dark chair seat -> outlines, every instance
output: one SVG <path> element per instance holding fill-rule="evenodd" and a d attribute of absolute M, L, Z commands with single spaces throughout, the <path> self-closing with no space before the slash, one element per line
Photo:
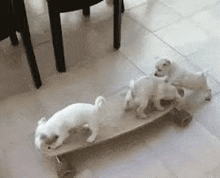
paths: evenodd
<path fill-rule="evenodd" d="M 104 0 L 47 0 L 51 8 L 53 8 L 54 11 L 57 11 L 61 13 L 63 12 L 67 12 L 83 9 L 87 7 L 93 6 L 94 5 Z"/>
<path fill-rule="evenodd" d="M 35 57 L 32 45 L 31 40 L 29 29 L 24 2 L 23 0 L 1 0 L 0 3 L 0 41 L 5 39 L 6 38 L 10 37 L 12 45 L 14 45 L 14 46 L 18 44 L 18 40 L 16 35 L 16 31 L 20 33 L 21 34 L 21 38 L 23 42 L 25 49 L 28 62 L 31 72 L 34 83 L 36 87 L 37 88 L 38 88 L 42 85 L 38 68 L 35 58 Z"/>

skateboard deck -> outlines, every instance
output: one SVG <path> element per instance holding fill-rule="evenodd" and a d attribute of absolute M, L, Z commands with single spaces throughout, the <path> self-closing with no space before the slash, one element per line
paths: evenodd
<path fill-rule="evenodd" d="M 163 111 L 157 111 L 150 103 L 145 112 L 147 115 L 147 119 L 141 119 L 136 117 L 136 111 L 134 110 L 128 111 L 124 111 L 124 104 L 125 92 L 121 92 L 117 94 L 108 98 L 106 98 L 105 109 L 106 116 L 104 118 L 100 118 L 99 123 L 99 129 L 97 137 L 93 143 L 87 143 L 87 139 L 91 133 L 88 129 L 83 129 L 73 133 L 70 130 L 70 136 L 64 141 L 63 145 L 55 149 L 49 149 L 49 145 L 43 145 L 42 154 L 49 156 L 56 156 L 60 155 L 80 149 L 92 146 L 99 143 L 106 141 L 127 133 L 138 128 L 143 126 L 151 122 L 152 122 L 168 113 L 175 107 L 175 101 L 164 102 L 165 110 Z"/>

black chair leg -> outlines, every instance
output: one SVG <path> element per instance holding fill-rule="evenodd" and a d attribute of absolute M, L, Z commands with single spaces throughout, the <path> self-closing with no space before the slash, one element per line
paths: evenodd
<path fill-rule="evenodd" d="M 19 18 L 20 30 L 21 37 L 23 42 L 26 53 L 27 58 L 28 62 L 31 72 L 32 77 L 34 81 L 34 84 L 36 88 L 39 88 L 42 84 L 38 68 L 35 57 L 32 44 L 31 42 L 31 38 L 28 23 L 25 8 L 23 1 L 19 1 L 19 5 L 22 10 L 23 11 L 18 14 L 20 14 Z"/>
<path fill-rule="evenodd" d="M 86 7 L 88 8 L 83 9 L 83 15 L 85 16 L 89 16 L 90 14 L 90 7 Z"/>
<path fill-rule="evenodd" d="M 124 4 L 124 0 L 122 0 L 121 4 L 122 2 L 121 11 L 123 14 L 125 10 Z"/>
<path fill-rule="evenodd" d="M 13 28 L 12 30 L 11 28 L 10 35 L 11 44 L 14 46 L 18 45 L 19 42 L 18 41 L 17 34 L 16 36 L 16 32 Z"/>
<path fill-rule="evenodd" d="M 16 33 L 16 29 L 13 28 L 10 28 L 9 36 L 11 41 L 11 44 L 14 46 L 18 45 L 19 41 L 18 43 L 18 39 Z M 10 20 L 8 19 L 11 26 L 12 27 L 13 27 L 14 23 L 14 17 L 13 19 L 14 15 L 13 17 L 14 9 L 12 3 L 14 1 L 10 1 L 9 3 L 10 15 Z M 25 10 L 24 11 L 25 13 Z"/>
<path fill-rule="evenodd" d="M 62 29 L 61 25 L 60 14 L 57 12 L 52 11 L 50 8 L 49 2 L 48 1 L 49 14 L 50 22 L 52 37 L 53 44 L 55 57 L 56 63 L 56 68 L 58 72 L 65 72 L 66 70 L 64 55 L 64 50 L 62 36 Z"/>
<path fill-rule="evenodd" d="M 120 48 L 121 34 L 121 14 L 122 0 L 114 0 L 114 47 L 115 49 L 119 49 Z"/>
<path fill-rule="evenodd" d="M 35 58 L 35 57 L 32 45 L 30 38 L 30 35 L 26 33 L 21 32 L 21 35 L 22 39 L 25 49 L 27 57 L 28 62 L 34 82 L 36 88 L 39 88 L 42 84 L 38 68 Z"/>

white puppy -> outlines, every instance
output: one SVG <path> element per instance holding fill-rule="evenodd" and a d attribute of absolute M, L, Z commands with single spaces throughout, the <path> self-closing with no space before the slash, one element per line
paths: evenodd
<path fill-rule="evenodd" d="M 144 113 L 144 109 L 147 107 L 149 100 L 152 100 L 157 110 L 164 110 L 164 107 L 160 104 L 161 99 L 167 100 L 171 100 L 176 99 L 180 103 L 182 99 L 178 92 L 176 87 L 168 83 L 168 77 L 156 77 L 153 75 L 149 75 L 151 76 L 143 76 L 138 79 L 135 83 L 132 79 L 130 82 L 130 87 L 126 95 L 125 100 L 125 110 L 126 110 L 137 107 L 137 116 L 142 118 L 146 118 L 146 114 Z"/>
<path fill-rule="evenodd" d="M 70 129 L 82 127 L 88 124 L 89 128 L 91 129 L 92 133 L 87 140 L 87 142 L 93 142 L 95 139 L 98 133 L 98 123 L 99 117 L 104 117 L 102 110 L 103 103 L 106 101 L 104 97 L 100 96 L 95 100 L 95 105 L 82 103 L 78 103 L 70 105 L 54 114 L 47 122 L 45 118 L 43 118 L 38 121 L 38 125 L 36 129 L 35 136 L 35 144 L 38 149 L 41 149 L 41 147 L 43 143 L 50 144 L 54 142 L 56 142 L 49 147 L 54 149 L 62 145 L 63 141 L 67 138 L 69 137 L 69 131 Z"/>
<path fill-rule="evenodd" d="M 178 66 L 176 62 L 172 61 L 172 62 L 169 60 L 165 58 L 161 58 L 156 64 L 155 67 L 155 76 L 161 77 L 162 76 L 168 76 L 171 83 L 179 88 L 185 88 L 191 90 L 204 91 L 205 93 L 205 98 L 206 100 L 210 100 L 211 98 L 211 90 L 207 84 L 206 78 L 205 74 L 201 72 L 193 73 L 185 70 L 179 66 Z"/>

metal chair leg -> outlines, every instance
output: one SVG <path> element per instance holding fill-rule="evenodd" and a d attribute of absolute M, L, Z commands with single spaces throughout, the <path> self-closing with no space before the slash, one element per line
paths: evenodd
<path fill-rule="evenodd" d="M 53 45 L 55 57 L 56 63 L 56 68 L 58 72 L 64 72 L 66 71 L 64 55 L 64 50 L 62 36 L 62 30 L 60 16 L 59 12 L 54 12 L 54 11 L 50 9 L 50 4 L 48 1 L 49 13 L 50 22 L 52 37 Z"/>

